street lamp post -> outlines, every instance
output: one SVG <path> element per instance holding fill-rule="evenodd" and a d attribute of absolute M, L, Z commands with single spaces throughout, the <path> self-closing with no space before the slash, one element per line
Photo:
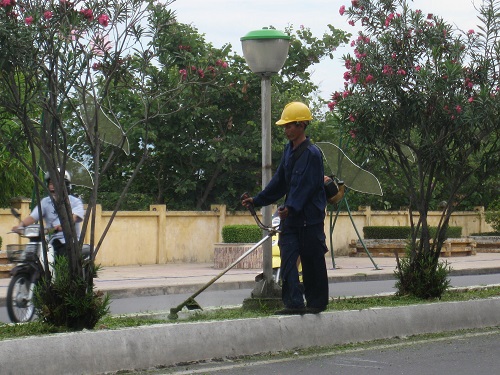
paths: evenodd
<path fill-rule="evenodd" d="M 287 57 L 291 37 L 278 30 L 263 28 L 264 29 L 252 31 L 240 38 L 242 45 L 243 54 L 250 69 L 261 77 L 261 114 L 262 136 L 262 189 L 268 184 L 272 177 L 271 164 L 271 76 L 278 73 L 283 66 Z M 262 244 L 263 252 L 263 280 L 258 283 L 252 293 L 252 297 L 263 298 L 273 298 L 280 294 L 273 279 L 272 270 L 272 246 L 271 241 L 267 241 Z M 270 206 L 265 206 L 262 211 L 263 217 L 263 223 L 268 226 L 271 225 L 271 220 L 272 214 Z"/>

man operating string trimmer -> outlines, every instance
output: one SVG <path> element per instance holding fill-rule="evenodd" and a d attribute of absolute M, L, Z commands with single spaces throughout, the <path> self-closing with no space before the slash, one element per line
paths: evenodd
<path fill-rule="evenodd" d="M 324 225 L 326 202 L 324 183 L 324 171 L 322 155 L 319 149 L 311 143 L 304 133 L 312 117 L 310 110 L 303 102 L 291 102 L 285 106 L 280 119 L 276 124 L 283 127 L 286 136 L 289 141 L 285 148 L 282 159 L 276 172 L 267 186 L 255 196 L 242 199 L 242 204 L 246 207 L 253 205 L 258 207 L 270 205 L 285 196 L 285 203 L 279 208 L 280 224 L 279 244 L 281 256 L 282 298 L 285 308 L 276 312 L 276 314 L 291 314 L 320 313 L 326 309 L 328 302 L 328 278 L 324 254 L 328 251 L 325 241 Z M 300 255 L 304 289 L 304 296 L 301 291 L 297 266 L 297 260 Z"/>

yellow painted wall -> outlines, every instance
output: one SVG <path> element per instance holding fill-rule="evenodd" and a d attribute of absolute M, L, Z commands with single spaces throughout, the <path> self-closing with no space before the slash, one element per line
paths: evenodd
<path fill-rule="evenodd" d="M 164 205 L 155 205 L 150 207 L 150 211 L 129 212 L 125 211 L 118 212 L 105 238 L 97 256 L 97 262 L 104 266 L 176 263 L 207 263 L 213 261 L 213 244 L 222 241 L 221 233 L 223 225 L 242 224 L 254 224 L 254 220 L 249 213 L 244 211 L 230 212 L 223 205 L 213 205 L 211 211 L 168 211 Z M 372 211 L 370 207 L 360 207 L 358 211 L 352 211 L 352 217 L 361 236 L 363 227 L 367 225 L 381 226 L 386 225 L 409 225 L 409 211 Z M 449 225 L 463 227 L 462 235 L 466 236 L 472 233 L 493 231 L 491 227 L 484 220 L 484 209 L 479 208 L 475 212 L 454 212 Z M 356 232 L 347 212 L 340 212 L 333 233 L 333 246 L 335 254 L 345 256 L 348 252 L 348 246 L 352 239 L 357 239 Z M 20 239 L 16 234 L 6 234 L 17 222 L 8 209 L 0 209 L 0 235 L 3 239 L 3 250 L 8 243 L 19 243 Z M 111 218 L 111 212 L 101 211 L 101 206 L 96 207 L 96 244 Z M 29 199 L 16 204 L 24 218 L 29 214 Z M 440 212 L 429 212 L 429 225 L 438 225 Z M 327 235 L 327 244 L 330 248 L 330 213 L 328 213 L 325 223 L 325 231 Z M 86 232 L 85 242 L 90 242 L 90 233 Z"/>

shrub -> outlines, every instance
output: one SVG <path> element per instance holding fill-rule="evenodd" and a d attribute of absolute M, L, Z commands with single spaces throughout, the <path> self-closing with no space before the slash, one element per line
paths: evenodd
<path fill-rule="evenodd" d="M 500 232 L 483 232 L 481 233 L 471 233 L 470 236 L 484 237 L 495 236 L 500 236 Z"/>
<path fill-rule="evenodd" d="M 262 230 L 258 226 L 254 225 L 227 225 L 222 228 L 222 237 L 224 243 L 255 243 L 262 239 Z"/>
<path fill-rule="evenodd" d="M 488 209 L 485 213 L 485 221 L 489 224 L 491 225 L 495 232 L 500 232 L 500 198 L 498 199 L 497 199 L 489 205 Z"/>
<path fill-rule="evenodd" d="M 60 327 L 67 327 L 72 330 L 93 329 L 99 320 L 109 313 L 110 300 L 108 295 L 94 289 L 93 282 L 90 286 L 82 276 L 72 277 L 70 273 L 68 258 L 63 256 L 58 256 L 55 261 L 54 270 L 56 275 L 52 280 L 48 280 L 44 277 L 36 284 L 34 292 L 34 305 L 39 321 Z M 94 272 L 98 271 L 94 268 Z"/>
<path fill-rule="evenodd" d="M 451 269 L 447 262 L 436 262 L 432 255 L 422 255 L 413 261 L 409 255 L 408 249 L 406 256 L 399 261 L 397 270 L 394 273 L 397 280 L 395 286 L 397 289 L 397 295 L 412 295 L 422 299 L 440 298 L 445 291 L 449 288 L 450 282 L 448 275 Z"/>
<path fill-rule="evenodd" d="M 411 230 L 409 226 L 366 226 L 363 228 L 364 238 L 367 239 L 406 239 L 410 237 Z"/>
<path fill-rule="evenodd" d="M 364 239 L 406 239 L 410 237 L 411 231 L 411 227 L 407 226 L 365 226 L 363 229 Z M 461 237 L 462 233 L 462 227 L 455 226 L 448 227 L 446 238 L 457 238 Z M 430 227 L 429 230 L 432 238 L 435 234 L 437 229 L 436 227 Z"/>

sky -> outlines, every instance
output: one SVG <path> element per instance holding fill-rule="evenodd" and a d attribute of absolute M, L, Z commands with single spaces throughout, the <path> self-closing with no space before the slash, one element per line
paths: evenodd
<path fill-rule="evenodd" d="M 310 28 L 314 36 L 320 38 L 328 29 L 328 24 L 356 35 L 358 30 L 347 23 L 347 16 L 341 17 L 338 9 L 343 5 L 347 7 L 351 4 L 351 0 L 209 0 L 175 0 L 169 8 L 175 10 L 178 21 L 195 27 L 200 34 L 205 34 L 205 40 L 213 44 L 217 49 L 230 42 L 236 54 L 243 55 L 240 38 L 253 30 L 257 30 L 271 25 L 282 32 L 287 26 L 292 25 L 295 30 L 302 26 Z M 443 17 L 445 21 L 465 31 L 472 29 L 477 30 L 478 22 L 473 0 L 413 0 L 410 5 L 413 9 L 420 9 L 424 14 L 431 13 Z M 312 68 L 312 79 L 320 88 L 320 95 L 325 99 L 329 99 L 332 92 L 342 89 L 344 68 L 341 58 L 343 54 L 351 52 L 351 48 L 347 46 L 338 49 L 333 60 L 327 58 Z M 476 4 L 481 5 L 480 0 L 475 0 Z"/>

